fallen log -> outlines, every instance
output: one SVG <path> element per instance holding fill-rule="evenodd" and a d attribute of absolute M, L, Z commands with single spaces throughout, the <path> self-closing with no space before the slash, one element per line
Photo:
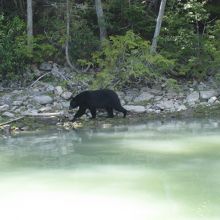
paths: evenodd
<path fill-rule="evenodd" d="M 54 117 L 52 116 L 56 117 L 59 116 L 63 116 L 66 114 L 63 112 L 56 112 L 54 113 L 24 113 L 23 116 L 30 117 Z"/>

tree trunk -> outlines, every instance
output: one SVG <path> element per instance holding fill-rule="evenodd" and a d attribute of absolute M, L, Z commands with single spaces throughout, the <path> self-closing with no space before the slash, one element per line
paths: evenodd
<path fill-rule="evenodd" d="M 167 0 L 161 0 L 160 8 L 159 11 L 158 15 L 157 22 L 154 35 L 151 47 L 151 53 L 156 53 L 157 45 L 158 35 L 159 37 L 162 21 L 165 9 L 166 1 Z"/>
<path fill-rule="evenodd" d="M 69 56 L 69 46 L 70 30 L 70 13 L 69 4 L 69 0 L 66 0 L 66 36 L 67 34 L 66 39 L 66 43 L 65 50 L 66 60 L 70 68 L 74 71 L 78 73 L 79 72 L 75 66 L 75 65 L 71 63 Z"/>
<path fill-rule="evenodd" d="M 32 0 L 27 0 L 27 40 L 28 46 L 31 52 L 32 52 L 33 46 L 33 20 L 32 5 Z"/>
<path fill-rule="evenodd" d="M 98 22 L 99 27 L 100 31 L 100 40 L 102 41 L 106 38 L 107 34 L 105 22 L 103 10 L 101 0 L 95 0 L 95 5 L 96 11 Z"/>

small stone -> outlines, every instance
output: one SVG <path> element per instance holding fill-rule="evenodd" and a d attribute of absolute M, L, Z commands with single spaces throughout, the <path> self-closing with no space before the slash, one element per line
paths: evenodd
<path fill-rule="evenodd" d="M 186 106 L 182 104 L 183 105 L 180 105 L 176 108 L 177 112 L 182 111 L 188 110 L 187 109 L 187 107 Z"/>
<path fill-rule="evenodd" d="M 3 116 L 11 118 L 14 118 L 15 116 L 13 113 L 9 112 L 5 112 L 1 115 Z"/>
<path fill-rule="evenodd" d="M 60 96 L 63 92 L 63 90 L 61 86 L 56 86 L 54 92 L 56 93 L 54 94 Z"/>
<path fill-rule="evenodd" d="M 49 92 L 54 92 L 55 89 L 53 85 L 48 84 L 46 87 L 46 91 Z"/>
<path fill-rule="evenodd" d="M 61 97 L 67 100 L 68 100 L 72 97 L 72 93 L 67 91 L 65 93 L 64 91 L 61 95 Z"/>
<path fill-rule="evenodd" d="M 68 109 L 70 104 L 68 101 L 64 101 L 66 102 L 62 102 L 62 105 L 63 107 Z"/>
<path fill-rule="evenodd" d="M 43 106 L 45 107 L 41 107 L 38 112 L 50 112 L 52 109 L 52 107 L 48 106 Z"/>
<path fill-rule="evenodd" d="M 1 106 L 0 107 L 0 112 L 6 111 L 9 110 L 9 105 L 5 104 Z"/>
<path fill-rule="evenodd" d="M 45 71 L 51 71 L 52 69 L 52 64 L 44 62 L 44 63 L 41 64 L 39 68 L 40 70 Z"/>
<path fill-rule="evenodd" d="M 210 104 L 212 104 L 216 102 L 217 101 L 217 97 L 215 96 L 214 96 L 212 97 L 208 100 L 209 105 Z"/>

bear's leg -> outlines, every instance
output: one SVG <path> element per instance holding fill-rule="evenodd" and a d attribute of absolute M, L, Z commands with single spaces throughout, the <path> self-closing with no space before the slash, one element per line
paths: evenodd
<path fill-rule="evenodd" d="M 116 108 L 115 106 L 115 110 L 116 110 L 123 113 L 125 115 L 123 116 L 125 119 L 127 112 L 128 111 L 121 106 L 117 106 Z"/>
<path fill-rule="evenodd" d="M 96 117 L 96 108 L 90 108 L 91 116 L 92 114 L 92 119 L 95 119 Z"/>
<path fill-rule="evenodd" d="M 109 108 L 111 107 L 107 108 L 106 108 L 108 115 L 109 118 L 113 118 L 114 116 L 113 112 L 113 108 Z"/>
<path fill-rule="evenodd" d="M 75 113 L 74 119 L 81 117 L 84 113 L 85 115 L 86 108 L 84 107 L 80 107 L 76 114 Z"/>

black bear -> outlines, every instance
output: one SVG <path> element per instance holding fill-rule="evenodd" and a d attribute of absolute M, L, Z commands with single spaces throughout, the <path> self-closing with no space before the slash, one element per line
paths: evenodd
<path fill-rule="evenodd" d="M 79 106 L 79 109 L 75 115 L 73 120 L 82 116 L 86 111 L 86 109 L 89 109 L 91 113 L 93 119 L 96 118 L 96 109 L 106 109 L 107 113 L 110 118 L 114 117 L 113 110 L 114 109 L 124 114 L 124 118 L 125 116 L 126 118 L 127 110 L 122 107 L 118 96 L 114 91 L 107 89 L 100 89 L 102 90 L 86 91 L 82 92 L 76 96 L 72 98 L 71 98 L 69 110 L 70 110 Z"/>

